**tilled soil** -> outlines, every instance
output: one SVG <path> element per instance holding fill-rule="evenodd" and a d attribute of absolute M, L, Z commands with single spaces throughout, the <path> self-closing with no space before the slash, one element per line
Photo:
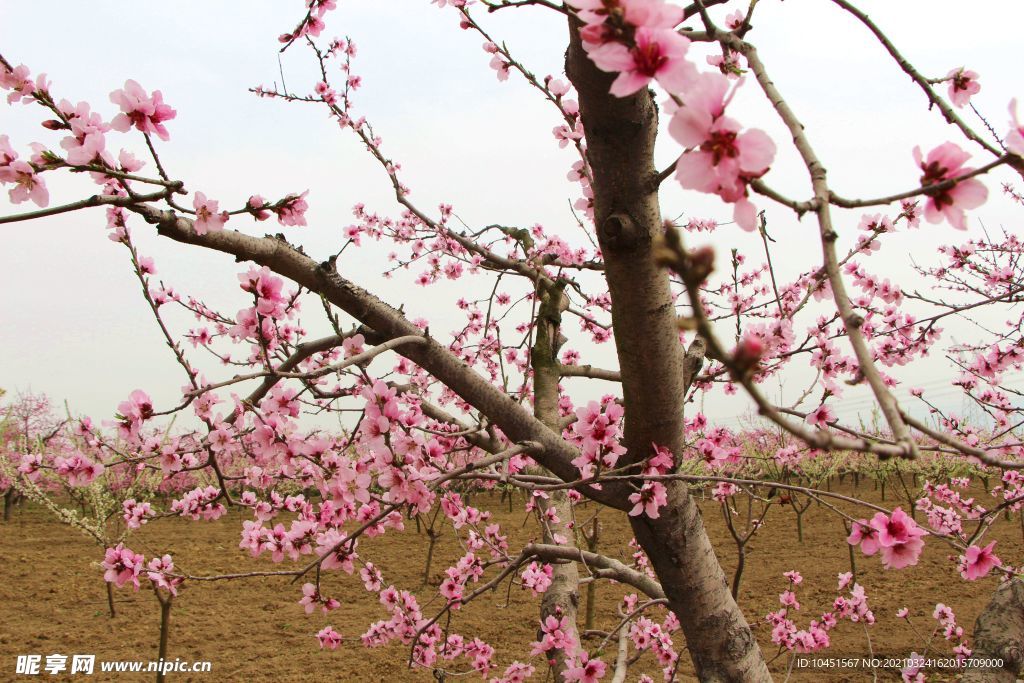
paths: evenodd
<path fill-rule="evenodd" d="M 298 604 L 301 584 L 280 577 L 189 583 L 173 604 L 168 659 L 212 661 L 212 674 L 168 673 L 167 681 L 388 681 L 434 681 L 431 671 L 408 669 L 409 648 L 400 644 L 374 649 L 364 648 L 358 639 L 371 622 L 388 617 L 375 595 L 365 591 L 359 578 L 336 571 L 324 574 L 324 593 L 340 600 L 342 607 L 325 616 L 319 611 L 307 616 Z M 58 522 L 43 508 L 29 504 L 15 509 L 11 522 L 0 525 L 0 680 L 73 680 L 152 681 L 155 674 L 114 674 L 66 675 L 15 676 L 17 654 L 94 654 L 100 660 L 148 660 L 157 658 L 160 608 L 146 580 L 138 593 L 127 587 L 115 590 L 116 617 L 110 619 L 101 568 L 103 549 L 93 540 Z M 968 634 L 998 582 L 993 576 L 967 583 L 958 576 L 950 547 L 932 539 L 916 567 L 900 571 L 883 569 L 879 558 L 856 554 L 857 580 L 865 587 L 878 622 L 871 628 L 843 621 L 832 634 L 834 646 L 822 656 L 906 657 L 912 651 L 922 652 L 936 626 L 931 614 L 937 601 L 951 606 Z M 763 615 L 779 607 L 778 596 L 788 586 L 782 572 L 796 568 L 805 578 L 797 593 L 802 608 L 795 619 L 800 627 L 830 608 L 836 596 L 836 575 L 850 569 L 850 555 L 840 519 L 814 503 L 803 516 L 803 543 L 798 542 L 793 508 L 774 505 L 761 531 L 749 542 L 739 600 L 768 658 L 778 654 Z M 194 575 L 291 568 L 290 562 L 274 564 L 238 550 L 243 512 L 234 510 L 217 522 L 193 522 L 172 517 L 148 524 L 128 538 L 127 546 L 148 556 L 171 552 L 180 568 Z M 526 659 L 539 668 L 533 680 L 545 681 L 545 662 L 528 656 L 530 642 L 536 639 L 538 603 L 526 590 L 503 583 L 500 589 L 473 602 L 439 623 L 469 637 L 478 636 L 497 648 L 495 676 L 514 659 Z M 415 590 L 428 616 L 439 608 L 437 588 L 445 568 L 464 552 L 449 526 L 439 536 L 427 585 L 422 582 L 429 538 L 408 521 L 406 531 L 360 542 L 360 553 L 383 569 L 386 581 Z M 513 547 L 535 537 L 537 527 L 517 496 L 513 510 L 496 496 L 474 498 L 473 505 L 491 509 Z M 710 535 L 730 581 L 738 556 L 718 504 L 710 500 L 700 503 Z M 628 561 L 630 532 L 623 515 L 605 510 L 598 550 Z M 997 553 L 1011 564 L 1020 564 L 1022 527 L 1016 516 L 997 524 L 986 540 L 998 539 Z M 602 581 L 597 589 L 595 629 L 608 629 L 618 622 L 615 611 L 624 589 Z M 871 681 L 870 671 L 792 670 L 790 681 Z M 320 650 L 314 634 L 329 623 L 346 638 L 336 651 Z M 661 673 L 651 654 L 645 654 L 630 671 L 629 682 L 645 672 L 661 681 Z M 879 502 L 879 494 L 864 480 L 856 491 L 849 480 L 833 490 Z M 770 665 L 778 681 L 785 680 L 791 659 L 781 654 Z M 938 635 L 931 639 L 932 656 L 950 656 L 951 646 Z M 696 680 L 683 648 L 677 681 Z M 894 616 L 899 607 L 910 608 L 912 627 Z M 580 524 L 591 518 L 593 507 L 583 505 L 576 516 Z M 481 680 L 478 673 L 446 678 L 450 681 Z M 878 681 L 898 680 L 898 674 L 879 670 Z M 604 657 L 611 676 L 614 642 Z M 742 504 L 736 522 L 743 531 L 746 505 Z M 953 681 L 953 670 L 928 679 Z M 466 659 L 458 659 L 452 668 L 467 671 Z M 585 588 L 580 607 L 581 620 L 587 599 Z M 982 504 L 992 500 L 981 491 Z"/>

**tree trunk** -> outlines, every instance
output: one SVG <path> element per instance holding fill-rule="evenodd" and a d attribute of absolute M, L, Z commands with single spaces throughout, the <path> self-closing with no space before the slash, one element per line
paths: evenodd
<path fill-rule="evenodd" d="M 555 433 L 560 433 L 559 394 L 559 367 L 557 354 L 562 342 L 560 330 L 561 313 L 569 305 L 561 285 L 547 286 L 539 282 L 537 289 L 539 304 L 535 328 L 535 338 L 531 353 L 531 367 L 533 371 L 534 415 Z M 567 619 L 569 627 L 567 634 L 579 645 L 577 618 L 579 599 L 579 574 L 576 562 L 552 563 L 552 583 L 544 593 L 541 603 L 541 619 L 551 616 Z M 575 534 L 571 525 L 573 512 L 565 490 L 549 491 L 548 499 L 539 499 L 537 511 L 540 518 L 544 543 L 576 547 Z M 548 652 L 555 681 L 562 681 L 570 660 L 563 650 Z M 548 521 L 545 514 L 550 509 L 557 522 Z"/>
<path fill-rule="evenodd" d="M 975 622 L 972 660 L 1001 659 L 1003 664 L 1002 668 L 966 668 L 962 679 L 963 683 L 1014 683 L 1024 663 L 1024 583 L 1018 578 L 1001 585 L 995 592 L 989 604 Z"/>
<path fill-rule="evenodd" d="M 623 99 L 608 94 L 614 76 L 597 70 L 581 47 L 577 21 L 569 19 L 570 45 L 566 57 L 566 73 L 578 91 L 593 187 L 595 220 L 612 306 L 612 320 L 624 395 L 626 456 L 620 465 L 641 461 L 652 454 L 652 443 L 669 448 L 678 459 L 683 454 L 683 407 L 686 379 L 675 306 L 667 274 L 652 258 L 653 240 L 663 232 L 653 157 L 658 117 L 652 94 L 646 89 Z M 702 681 L 771 681 L 770 675 L 757 642 L 728 588 L 726 578 L 710 544 L 697 506 L 681 483 L 668 484 L 668 502 L 656 520 L 644 516 L 631 518 L 634 534 L 651 561 L 674 613 L 679 619 L 698 678 Z"/>

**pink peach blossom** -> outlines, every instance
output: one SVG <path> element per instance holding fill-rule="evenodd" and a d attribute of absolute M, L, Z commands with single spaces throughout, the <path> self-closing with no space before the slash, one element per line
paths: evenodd
<path fill-rule="evenodd" d="M 201 235 L 222 230 L 229 217 L 226 211 L 218 213 L 219 202 L 214 200 L 208 200 L 205 194 L 201 192 L 196 192 L 193 204 L 196 214 L 196 219 L 194 223 L 194 228 L 197 234 Z"/>
<path fill-rule="evenodd" d="M 723 114 L 731 97 L 729 80 L 719 72 L 702 75 L 687 92 L 684 105 L 675 112 L 669 125 L 669 132 L 677 142 L 689 149 L 677 161 L 676 178 L 684 188 L 717 194 L 726 202 L 734 203 L 734 219 L 744 229 L 752 232 L 756 227 L 756 209 L 747 199 L 747 183 L 765 174 L 773 161 L 776 149 L 770 138 L 762 130 L 754 129 L 743 132 L 739 123 Z"/>
<path fill-rule="evenodd" d="M 938 223 L 945 219 L 954 227 L 961 230 L 966 230 L 966 219 L 965 210 L 975 209 L 986 201 L 988 194 L 987 188 L 976 178 L 970 178 L 943 190 L 926 192 L 928 198 L 925 208 L 925 218 L 932 223 Z M 972 169 L 962 167 L 970 155 L 954 143 L 947 142 L 931 150 L 925 159 L 922 154 L 920 147 L 914 147 L 913 154 L 915 161 L 922 170 L 921 185 L 925 187 L 954 179 L 969 173 Z"/>
<path fill-rule="evenodd" d="M 980 92 L 981 87 L 977 80 L 979 75 L 975 71 L 970 71 L 960 67 L 949 72 L 946 77 L 949 81 L 949 97 L 955 106 L 962 107 L 967 104 L 972 96 Z"/>
<path fill-rule="evenodd" d="M 973 545 L 967 548 L 965 555 L 961 557 L 960 573 L 962 577 L 968 580 L 976 580 L 988 574 L 992 568 L 1001 565 L 1001 560 L 994 554 L 993 550 L 997 541 L 993 541 L 983 548 Z"/>
<path fill-rule="evenodd" d="M 110 100 L 121 108 L 121 112 L 111 122 L 111 128 L 121 132 L 126 132 L 133 126 L 140 131 L 147 134 L 155 134 L 164 141 L 169 140 L 169 134 L 162 122 L 176 118 L 176 111 L 164 103 L 161 91 L 156 89 L 150 96 L 135 80 L 128 79 L 123 89 L 113 91 L 110 95 Z"/>
<path fill-rule="evenodd" d="M 636 92 L 654 80 L 667 90 L 674 93 L 682 92 L 697 76 L 695 65 L 685 59 L 690 40 L 669 29 L 657 29 L 642 27 L 635 31 L 635 44 L 632 48 L 617 42 L 608 42 L 590 50 L 589 56 L 598 68 L 605 71 L 620 73 L 612 84 L 610 92 L 617 97 L 625 97 Z"/>
<path fill-rule="evenodd" d="M 11 203 L 17 204 L 27 201 L 31 201 L 40 207 L 46 207 L 49 202 L 49 194 L 44 180 L 29 163 L 21 160 L 16 160 L 7 165 L 0 167 L 0 183 L 13 183 L 14 187 L 8 192 Z"/>

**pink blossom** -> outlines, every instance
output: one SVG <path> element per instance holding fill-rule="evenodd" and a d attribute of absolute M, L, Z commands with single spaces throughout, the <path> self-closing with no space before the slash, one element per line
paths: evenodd
<path fill-rule="evenodd" d="M 963 578 L 969 580 L 976 580 L 988 574 L 992 568 L 1001 565 L 1001 560 L 994 554 L 993 550 L 997 541 L 993 541 L 983 548 L 973 545 L 967 548 L 965 555 L 961 557 L 960 572 Z"/>
<path fill-rule="evenodd" d="M 922 683 L 926 680 L 921 670 L 926 664 L 926 660 L 916 652 L 912 652 L 910 656 L 905 660 L 906 664 L 900 671 L 902 679 L 905 683 Z"/>
<path fill-rule="evenodd" d="M 137 529 L 147 522 L 149 517 L 154 514 L 150 503 L 146 502 L 139 503 L 133 498 L 125 500 L 122 504 L 123 512 L 123 517 L 129 529 Z"/>
<path fill-rule="evenodd" d="M 124 89 L 112 91 L 109 99 L 121 108 L 121 112 L 111 122 L 111 128 L 121 132 L 126 132 L 133 126 L 140 131 L 147 134 L 154 133 L 164 141 L 169 140 L 169 134 L 162 122 L 176 117 L 176 111 L 164 103 L 161 91 L 157 90 L 150 96 L 135 80 L 126 80 Z"/>
<path fill-rule="evenodd" d="M 69 486 L 76 487 L 88 486 L 97 476 L 103 473 L 104 467 L 102 463 L 92 461 L 86 458 L 79 452 L 69 457 L 57 457 L 54 462 L 57 474 L 67 478 Z"/>
<path fill-rule="evenodd" d="M 226 211 L 218 213 L 219 202 L 214 200 L 208 200 L 205 194 L 197 191 L 194 198 L 193 205 L 196 212 L 196 219 L 194 223 L 194 228 L 197 234 L 201 235 L 222 230 L 229 217 Z"/>
<path fill-rule="evenodd" d="M 308 190 L 300 194 L 295 194 L 289 195 L 275 205 L 271 210 L 278 216 L 278 220 L 281 225 L 288 226 L 306 226 L 305 213 L 308 209 L 308 205 L 305 198 L 308 193 Z"/>
<path fill-rule="evenodd" d="M 770 138 L 762 130 L 754 129 L 743 132 L 739 123 L 723 114 L 730 98 L 729 80 L 720 73 L 702 74 L 688 91 L 685 104 L 676 111 L 669 125 L 669 132 L 677 142 L 689 149 L 677 161 L 676 178 L 684 188 L 717 194 L 725 201 L 734 203 L 734 219 L 744 230 L 753 231 L 756 227 L 756 209 L 747 199 L 747 183 L 765 174 L 773 161 L 776 149 Z"/>
<path fill-rule="evenodd" d="M 167 575 L 174 571 L 174 564 L 171 555 L 166 554 L 161 557 L 151 559 L 147 566 L 148 570 L 147 575 L 150 580 L 159 588 L 167 591 L 176 597 L 177 593 L 177 587 L 185 580 L 181 577 L 172 577 Z"/>
<path fill-rule="evenodd" d="M 741 55 L 737 52 L 727 48 L 724 48 L 721 54 L 707 56 L 706 60 L 708 64 L 717 68 L 723 75 L 732 80 L 738 79 L 743 74 L 742 59 Z"/>
<path fill-rule="evenodd" d="M 975 209 L 986 201 L 988 194 L 987 188 L 977 179 L 970 178 L 943 190 L 926 192 L 928 198 L 925 208 L 925 218 L 932 223 L 938 223 L 945 219 L 954 227 L 961 230 L 966 230 L 966 221 L 965 210 Z M 923 171 L 920 182 L 924 188 L 968 174 L 972 169 L 962 167 L 970 156 L 954 143 L 948 142 L 940 145 L 929 152 L 927 157 L 923 158 L 920 147 L 914 147 L 913 154 L 915 161 Z"/>
<path fill-rule="evenodd" d="M 8 70 L 4 64 L 0 63 L 0 88 L 13 91 L 8 96 L 8 103 L 14 103 L 23 99 L 30 100 L 31 96 L 35 91 L 35 87 L 31 79 L 30 70 L 26 65 L 22 64 L 12 70 Z"/>
<path fill-rule="evenodd" d="M 862 519 L 852 524 L 852 530 L 846 541 L 851 545 L 860 545 L 863 553 L 868 556 L 875 554 L 879 550 L 878 535 L 876 530 L 868 524 L 867 519 Z"/>
<path fill-rule="evenodd" d="M 568 4 L 577 10 L 579 18 L 586 23 L 596 26 L 603 24 L 610 12 L 621 12 L 625 23 L 638 28 L 645 27 L 649 28 L 672 29 L 683 20 L 683 11 L 681 7 L 661 0 L 568 0 Z"/>
<path fill-rule="evenodd" d="M 317 634 L 321 649 L 327 648 L 333 650 L 337 649 L 342 642 L 342 638 L 341 634 L 334 630 L 332 626 L 328 625 L 321 630 Z"/>
<path fill-rule="evenodd" d="M 883 565 L 888 569 L 900 569 L 917 564 L 919 558 L 924 547 L 924 543 L 920 538 L 914 537 L 905 542 L 881 547 L 881 554 Z"/>
<path fill-rule="evenodd" d="M 542 622 L 540 631 L 542 635 L 540 640 L 532 644 L 531 656 L 545 653 L 552 649 L 565 651 L 566 655 L 570 656 L 576 653 L 577 644 L 573 634 L 573 627 L 569 619 L 564 616 L 549 615 Z"/>
<path fill-rule="evenodd" d="M 712 494 L 714 499 L 719 502 L 724 502 L 728 497 L 733 495 L 738 492 L 738 488 L 735 484 L 728 482 L 720 482 L 714 489 Z"/>
<path fill-rule="evenodd" d="M 104 580 L 110 583 L 114 583 L 117 587 L 122 587 L 125 583 L 132 582 L 137 591 L 140 585 L 138 578 L 143 568 L 144 555 L 135 553 L 122 544 L 106 550 L 104 560 L 100 565 L 105 571 Z"/>
<path fill-rule="evenodd" d="M 529 566 L 524 570 L 521 576 L 522 580 L 522 587 L 525 589 L 529 588 L 535 596 L 544 593 L 552 583 L 553 568 L 548 564 L 539 564 L 536 562 L 531 562 Z"/>
<path fill-rule="evenodd" d="M 972 96 L 980 92 L 981 87 L 977 80 L 979 75 L 975 72 L 962 67 L 951 70 L 947 75 L 949 83 L 949 97 L 955 106 L 962 107 L 967 104 Z"/>
<path fill-rule="evenodd" d="M 635 46 L 628 47 L 618 42 L 609 42 L 590 50 L 589 57 L 600 70 L 619 74 L 611 86 L 610 93 L 618 97 L 626 97 L 647 86 L 653 78 L 669 92 L 676 93 L 683 91 L 697 76 L 696 67 L 684 58 L 691 42 L 673 30 L 642 27 L 635 31 Z"/>
<path fill-rule="evenodd" d="M 827 427 L 829 423 L 836 421 L 836 416 L 831 407 L 826 404 L 821 404 L 813 411 L 806 416 L 806 421 L 811 424 L 823 428 Z"/>
<path fill-rule="evenodd" d="M 139 390 L 134 390 L 130 395 L 128 400 L 120 403 L 118 406 L 118 415 L 119 419 L 135 422 L 141 422 L 149 418 L 153 415 L 153 406 L 152 401 L 146 392 Z"/>
<path fill-rule="evenodd" d="M 82 101 L 76 106 L 72 106 L 68 101 L 62 101 L 59 107 L 63 114 L 68 118 L 72 135 L 61 140 L 60 145 L 68 152 L 67 159 L 68 163 L 78 165 L 92 163 L 98 156 L 102 158 L 105 154 L 105 142 L 104 133 L 110 130 L 110 126 L 106 124 L 98 113 L 92 112 L 88 103 Z"/>
<path fill-rule="evenodd" d="M 44 181 L 29 162 L 19 160 L 14 160 L 4 165 L 0 165 L 0 183 L 6 184 L 10 183 L 15 185 L 9 192 L 9 198 L 12 203 L 17 204 L 30 200 L 40 207 L 47 207 L 49 200 L 49 195 Z M 10 158 L 5 154 L 4 158 Z"/>
<path fill-rule="evenodd" d="M 299 604 L 304 606 L 305 612 L 308 614 L 312 613 L 319 604 L 325 614 L 341 606 L 337 599 L 325 599 L 319 592 L 315 584 L 311 583 L 305 583 L 302 588 L 303 598 L 300 599 Z"/>
<path fill-rule="evenodd" d="M 659 518 L 659 508 L 667 504 L 667 488 L 658 481 L 645 483 L 639 492 L 635 492 L 629 496 L 629 502 L 635 505 L 628 513 L 631 517 L 644 514 L 653 519 Z"/>
<path fill-rule="evenodd" d="M 891 546 L 900 543 L 904 543 L 911 539 L 924 535 L 924 531 L 919 528 L 914 520 L 897 506 L 889 516 L 879 512 L 874 515 L 870 524 L 878 533 L 879 544 L 883 547 Z"/>
<path fill-rule="evenodd" d="M 587 652 L 581 652 L 580 661 L 574 666 L 567 668 L 564 674 L 564 681 L 578 681 L 581 683 L 596 683 L 604 676 L 606 669 L 606 664 L 599 659 L 588 659 Z"/>
<path fill-rule="evenodd" d="M 265 220 L 270 217 L 270 213 L 267 209 L 266 201 L 261 195 L 251 195 L 246 203 L 246 208 L 249 212 L 256 220 L 261 221 Z"/>
<path fill-rule="evenodd" d="M 872 555 L 880 550 L 884 566 L 889 569 L 898 569 L 917 564 L 925 543 L 920 539 L 926 532 L 918 526 L 915 521 L 900 508 L 896 508 L 890 515 L 878 512 L 867 525 L 864 519 L 854 525 L 853 531 L 847 540 L 852 544 L 860 543 L 864 555 Z"/>

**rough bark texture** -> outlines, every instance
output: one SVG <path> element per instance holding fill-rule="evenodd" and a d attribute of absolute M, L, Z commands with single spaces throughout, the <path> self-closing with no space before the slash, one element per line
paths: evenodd
<path fill-rule="evenodd" d="M 1024 663 L 1024 583 L 1018 578 L 999 586 L 989 604 L 975 622 L 972 660 L 1001 659 L 1004 667 L 998 669 L 982 668 L 966 668 L 962 679 L 963 683 L 1012 683 L 1016 681 Z"/>
<path fill-rule="evenodd" d="M 626 462 L 636 462 L 652 454 L 652 443 L 669 448 L 678 458 L 683 449 L 684 354 L 679 340 L 676 314 L 667 273 L 656 265 L 652 257 L 653 240 L 663 229 L 656 187 L 653 156 L 658 114 L 652 95 L 647 89 L 624 99 L 609 95 L 612 76 L 596 69 L 581 47 L 577 23 L 570 19 L 570 45 L 566 60 L 566 73 L 578 91 L 593 182 L 596 225 L 612 304 L 612 316 L 624 396 Z M 697 510 L 684 485 L 672 483 L 669 487 L 669 500 L 658 519 L 631 517 L 634 534 L 649 558 L 683 630 L 700 681 L 771 681 L 768 670 L 752 632 L 732 597 Z"/>
<path fill-rule="evenodd" d="M 533 371 L 534 415 L 555 433 L 560 433 L 559 394 L 559 367 L 557 356 L 562 340 L 560 329 L 562 312 L 568 307 L 568 301 L 564 294 L 564 286 L 539 283 L 537 289 L 539 305 L 536 321 L 534 343 L 531 350 L 531 366 Z M 570 634 L 578 644 L 577 616 L 579 601 L 579 572 L 576 562 L 552 563 L 552 582 L 541 600 L 541 619 L 551 616 L 568 618 Z M 572 520 L 572 510 L 566 491 L 550 491 L 547 499 L 541 499 L 538 508 L 545 544 L 562 545 L 575 547 L 575 534 L 570 524 Z M 560 650 L 549 654 L 555 681 L 562 681 L 568 662 L 565 652 Z M 547 521 L 545 514 L 550 508 L 558 522 Z"/>

